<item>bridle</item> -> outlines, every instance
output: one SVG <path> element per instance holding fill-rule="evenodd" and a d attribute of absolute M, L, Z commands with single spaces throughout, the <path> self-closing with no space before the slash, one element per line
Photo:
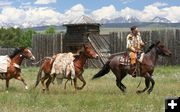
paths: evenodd
<path fill-rule="evenodd" d="M 165 55 L 163 51 L 161 50 L 160 49 L 157 45 L 155 47 L 158 54 L 161 55 Z"/>

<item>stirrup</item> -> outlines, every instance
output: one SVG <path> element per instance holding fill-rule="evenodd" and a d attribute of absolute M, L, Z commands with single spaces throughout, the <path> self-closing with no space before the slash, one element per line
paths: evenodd
<path fill-rule="evenodd" d="M 136 68 L 131 75 L 131 76 L 135 78 L 137 75 L 137 73 Z"/>

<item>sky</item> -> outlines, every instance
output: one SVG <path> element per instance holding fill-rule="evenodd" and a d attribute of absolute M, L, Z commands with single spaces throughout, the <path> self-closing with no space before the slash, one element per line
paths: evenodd
<path fill-rule="evenodd" d="M 99 21 L 103 19 L 111 19 L 119 17 L 124 17 L 128 18 L 131 17 L 135 17 L 142 21 L 146 22 L 151 20 L 155 17 L 159 16 L 160 17 L 164 17 L 173 22 L 173 23 L 180 22 L 180 1 L 178 0 L 0 0 L 0 26 L 3 26 L 5 24 L 10 24 L 16 26 L 29 27 L 47 25 L 59 25 L 65 23 L 72 20 L 77 17 L 82 15 L 86 15 L 92 18 L 97 21 Z"/>

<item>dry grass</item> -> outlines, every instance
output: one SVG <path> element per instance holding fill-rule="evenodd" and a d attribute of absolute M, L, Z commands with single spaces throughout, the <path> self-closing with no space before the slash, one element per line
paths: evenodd
<path fill-rule="evenodd" d="M 164 101 L 167 96 L 180 96 L 180 67 L 176 66 L 177 67 L 158 67 L 155 71 L 154 78 L 156 82 L 154 90 L 151 95 L 146 94 L 138 95 L 136 94 L 137 86 L 141 78 L 132 78 L 131 76 L 127 76 L 122 82 L 127 86 L 127 94 L 123 95 L 121 91 L 116 87 L 114 74 L 110 73 L 106 75 L 100 79 L 94 80 L 92 82 L 91 77 L 99 70 L 95 69 L 86 69 L 84 74 L 87 84 L 83 90 L 76 93 L 75 92 L 69 81 L 66 92 L 63 88 L 63 85 L 59 86 L 57 84 L 51 85 L 49 93 L 42 94 L 40 89 L 41 85 L 35 89 L 33 88 L 36 78 L 36 74 L 38 70 L 37 68 L 24 68 L 22 72 L 23 76 L 30 87 L 30 90 L 25 90 L 23 85 L 21 82 L 14 80 L 14 79 L 10 81 L 10 86 L 9 93 L 5 93 L 5 81 L 0 81 L 0 108 L 1 112 L 10 112 L 14 111 L 19 112 L 164 112 Z M 144 80 L 139 88 L 140 89 L 144 88 Z M 81 83 L 77 84 L 81 86 Z"/>

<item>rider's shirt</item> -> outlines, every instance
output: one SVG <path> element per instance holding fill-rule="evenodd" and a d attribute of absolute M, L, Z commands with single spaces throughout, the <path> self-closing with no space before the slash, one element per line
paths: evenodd
<path fill-rule="evenodd" d="M 131 33 L 129 35 L 128 33 L 127 40 L 127 48 L 132 51 L 139 50 L 141 50 L 141 43 L 143 43 L 142 39 L 141 38 L 140 34 L 139 32 L 137 36 L 136 36 Z"/>

